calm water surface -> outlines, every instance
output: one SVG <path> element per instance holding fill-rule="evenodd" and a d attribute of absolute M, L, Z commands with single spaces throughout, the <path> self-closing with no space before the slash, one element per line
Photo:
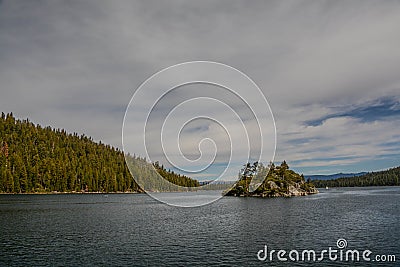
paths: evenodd
<path fill-rule="evenodd" d="M 344 262 L 332 262 L 327 259 L 320 263 L 280 262 L 275 257 L 273 262 L 257 260 L 257 252 L 267 245 L 269 249 L 299 250 L 312 249 L 318 251 L 331 247 L 336 248 L 336 241 L 340 238 L 345 238 L 348 243 L 348 249 L 371 250 L 374 254 L 396 254 L 397 263 L 373 263 L 359 262 L 356 266 L 400 266 L 400 187 L 374 188 L 321 189 L 321 194 L 304 197 L 266 199 L 225 197 L 210 205 L 194 208 L 177 208 L 160 203 L 144 194 L 24 195 L 0 195 L 0 266 L 315 266 L 344 266 Z M 180 194 L 170 194 L 174 199 Z"/>

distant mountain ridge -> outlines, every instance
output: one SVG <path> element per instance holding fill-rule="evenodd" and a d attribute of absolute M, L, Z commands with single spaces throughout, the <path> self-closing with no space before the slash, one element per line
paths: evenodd
<path fill-rule="evenodd" d="M 340 178 L 355 177 L 361 176 L 367 174 L 367 172 L 359 172 L 357 173 L 340 173 L 325 175 L 305 175 L 306 180 L 307 179 L 316 180 L 331 180 Z"/>

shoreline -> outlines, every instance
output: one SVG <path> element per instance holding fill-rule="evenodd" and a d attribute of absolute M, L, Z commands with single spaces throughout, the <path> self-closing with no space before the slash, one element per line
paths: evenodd
<path fill-rule="evenodd" d="M 53 192 L 26 192 L 12 193 L 0 192 L 0 195 L 57 195 L 76 194 L 82 195 L 85 194 L 143 194 L 146 192 L 134 192 L 130 191 L 124 192 L 120 191 L 114 192 L 59 192 L 55 191 Z"/>
<path fill-rule="evenodd" d="M 128 191 L 124 192 L 120 191 L 114 192 L 60 192 L 54 191 L 52 192 L 26 192 L 12 193 L 0 192 L 0 195 L 67 195 L 71 194 L 71 195 L 75 194 L 79 195 L 90 194 L 147 194 L 147 192 L 142 192 Z M 329 189 L 324 188 L 320 187 L 321 188 L 316 188 L 318 191 L 318 193 L 308 193 L 305 195 L 298 195 L 301 196 L 305 196 L 312 195 L 320 193 L 319 189 L 323 189 L 321 190 L 324 191 L 332 189 L 349 188 L 374 188 L 400 187 L 400 186 L 396 185 L 384 185 L 380 186 L 359 186 L 337 187 L 329 187 Z M 278 196 L 262 196 L 257 194 L 255 195 L 243 195 L 231 196 L 233 197 L 252 197 L 265 198 L 288 197 L 297 197 L 295 196 L 282 196 L 284 195 Z M 152 193 L 175 193 L 182 192 L 180 193 L 190 192 L 194 191 L 175 191 L 173 192 L 149 192 Z M 215 191 L 213 190 L 200 190 L 203 191 Z M 229 196 L 231 195 L 223 195 L 225 196 Z M 218 191 L 220 190 L 215 190 Z"/>

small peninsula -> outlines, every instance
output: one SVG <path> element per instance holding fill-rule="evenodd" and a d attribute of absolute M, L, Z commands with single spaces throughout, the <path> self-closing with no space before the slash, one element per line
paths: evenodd
<path fill-rule="evenodd" d="M 252 164 L 248 163 L 244 165 L 244 167 L 239 174 L 240 178 L 233 188 L 224 194 L 227 196 L 240 196 L 244 197 L 248 196 L 255 197 L 281 197 L 304 196 L 318 193 L 316 187 L 312 184 L 310 180 L 305 181 L 304 176 L 297 173 L 290 169 L 286 161 L 283 161 L 281 165 L 277 166 L 273 163 L 271 163 L 267 166 L 265 166 L 261 163 L 255 162 Z M 254 177 L 256 181 L 262 181 L 254 185 L 255 190 L 251 190 L 252 185 L 250 183 Z"/>

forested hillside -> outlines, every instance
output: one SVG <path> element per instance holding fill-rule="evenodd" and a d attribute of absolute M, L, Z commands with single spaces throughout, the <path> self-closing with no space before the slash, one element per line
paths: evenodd
<path fill-rule="evenodd" d="M 94 142 L 91 138 L 84 135 L 70 134 L 61 129 L 44 128 L 39 125 L 35 125 L 28 120 L 16 120 L 11 113 L 6 115 L 2 113 L 0 120 L 0 192 L 15 193 L 42 192 L 51 192 L 55 191 L 62 192 L 142 192 L 130 173 L 125 163 L 124 155 L 122 151 L 109 145 Z M 147 181 L 153 179 L 156 172 L 152 166 L 144 158 L 129 156 L 133 174 L 137 178 Z M 166 174 L 168 180 L 184 186 L 195 186 L 194 180 L 166 171 L 160 174 Z"/>
<path fill-rule="evenodd" d="M 313 180 L 312 182 L 318 187 L 339 187 L 374 186 L 400 186 L 399 180 L 400 176 L 400 167 L 396 167 L 388 170 L 367 173 L 363 175 L 355 177 L 340 178 L 332 180 Z"/>

